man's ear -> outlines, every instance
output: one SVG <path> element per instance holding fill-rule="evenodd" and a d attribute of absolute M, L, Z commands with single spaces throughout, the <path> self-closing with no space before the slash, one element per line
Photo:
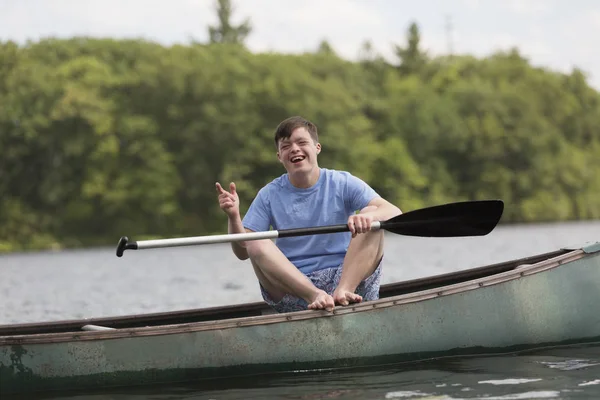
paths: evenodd
<path fill-rule="evenodd" d="M 280 153 L 278 151 L 276 154 L 277 158 L 280 163 L 284 163 L 283 162 L 280 157 Z"/>
<path fill-rule="evenodd" d="M 322 148 L 320 143 L 317 143 L 316 146 L 317 150 L 316 148 L 316 153 L 318 154 L 320 153 Z"/>

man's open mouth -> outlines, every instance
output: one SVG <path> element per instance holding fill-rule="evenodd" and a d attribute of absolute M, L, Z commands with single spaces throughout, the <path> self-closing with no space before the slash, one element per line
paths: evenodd
<path fill-rule="evenodd" d="M 295 164 L 296 163 L 298 163 L 304 160 L 306 158 L 303 156 L 295 156 L 290 159 L 291 162 Z"/>

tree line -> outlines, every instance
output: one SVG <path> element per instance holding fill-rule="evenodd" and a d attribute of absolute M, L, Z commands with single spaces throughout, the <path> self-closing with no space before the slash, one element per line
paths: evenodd
<path fill-rule="evenodd" d="M 237 27 L 230 25 L 226 14 L 218 27 L 211 27 L 211 42 L 166 46 L 147 41 L 84 38 L 46 39 L 21 45 L 8 41 L 0 43 L 0 249 L 5 251 L 114 244 L 122 234 L 138 239 L 226 232 L 226 218 L 218 207 L 214 183 L 236 181 L 243 212 L 263 185 L 284 172 L 275 155 L 273 132 L 278 122 L 292 115 L 303 115 L 318 124 L 323 151 L 319 159 L 322 167 L 347 170 L 360 177 L 404 211 L 454 201 L 496 198 L 506 201 L 503 223 L 600 218 L 600 96 L 579 69 L 567 74 L 533 66 L 516 48 L 481 58 L 465 55 L 430 57 L 419 48 L 418 26 L 410 26 L 405 46 L 397 46 L 398 63 L 386 61 L 366 42 L 359 61 L 344 60 L 324 41 L 315 52 L 296 55 L 272 53 L 254 54 L 244 47 L 242 39 L 252 30 L 248 21 Z"/>

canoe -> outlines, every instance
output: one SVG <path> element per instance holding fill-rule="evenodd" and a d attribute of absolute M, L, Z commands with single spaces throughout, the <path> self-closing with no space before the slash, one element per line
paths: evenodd
<path fill-rule="evenodd" d="M 276 372 L 361 366 L 462 355 L 503 353 L 546 346 L 600 341 L 600 242 L 476 268 L 382 286 L 380 300 L 335 309 L 333 313 L 312 310 L 275 315 L 263 302 L 231 306 L 151 314 L 0 326 L 0 392 L 4 394 L 54 390 L 92 389 L 109 386 L 129 386 Z"/>

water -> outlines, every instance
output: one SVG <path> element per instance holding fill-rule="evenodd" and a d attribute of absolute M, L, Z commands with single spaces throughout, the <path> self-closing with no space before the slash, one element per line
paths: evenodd
<path fill-rule="evenodd" d="M 168 311 L 260 301 L 258 286 L 249 263 L 236 260 L 227 244 L 181 248 L 129 251 L 121 258 L 116 257 L 114 248 L 71 251 L 0 255 L 0 324 L 46 321 Z M 552 349 L 507 356 L 461 358 L 342 371 L 322 371 L 162 386 L 154 388 L 124 389 L 93 393 L 62 395 L 44 395 L 43 398 L 86 399 L 245 399 L 249 398 L 274 399 L 481 399 L 600 399 L 600 344 L 595 345 Z M 383 283 L 394 282 L 496 263 L 592 241 L 600 241 L 600 221 L 574 223 L 501 226 L 485 237 L 432 239 L 404 237 L 387 233 Z"/>

